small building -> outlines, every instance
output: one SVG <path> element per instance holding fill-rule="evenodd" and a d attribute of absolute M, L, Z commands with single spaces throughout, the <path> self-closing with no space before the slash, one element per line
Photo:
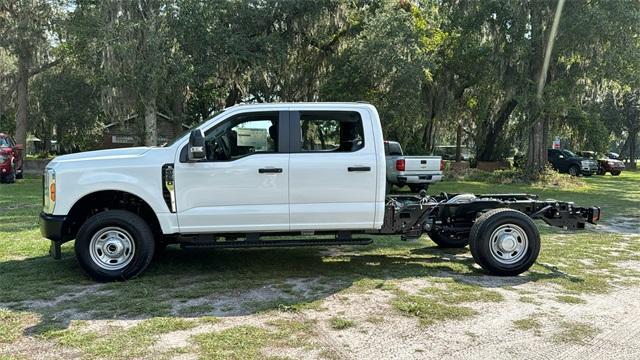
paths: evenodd
<path fill-rule="evenodd" d="M 135 121 L 139 115 L 131 115 L 123 121 L 119 122 L 115 122 L 105 125 L 102 147 L 106 149 L 111 148 L 131 147 L 140 145 L 144 143 L 144 130 L 141 122 Z M 172 140 L 185 130 L 190 128 L 184 124 L 177 125 L 170 117 L 157 111 L 158 144 L 162 144 Z"/>

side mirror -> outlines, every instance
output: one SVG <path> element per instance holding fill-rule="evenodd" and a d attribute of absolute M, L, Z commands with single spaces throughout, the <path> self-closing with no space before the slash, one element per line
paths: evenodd
<path fill-rule="evenodd" d="M 204 135 L 200 129 L 195 129 L 191 131 L 188 145 L 188 149 L 187 153 L 189 162 L 195 162 L 206 159 L 205 146 Z"/>
<path fill-rule="evenodd" d="M 559 155 L 558 158 L 560 159 L 564 159 L 564 156 L 563 155 Z"/>

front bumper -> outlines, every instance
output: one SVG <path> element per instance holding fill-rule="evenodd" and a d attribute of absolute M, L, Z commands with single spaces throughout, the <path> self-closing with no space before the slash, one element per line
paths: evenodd
<path fill-rule="evenodd" d="M 585 167 L 581 167 L 581 173 L 584 175 L 593 175 L 597 173 L 598 169 L 598 167 L 587 166 Z"/>
<path fill-rule="evenodd" d="M 65 236 L 66 216 L 52 215 L 41 212 L 39 224 L 40 224 L 40 231 L 42 236 L 55 242 L 59 242 L 61 243 L 68 240 Z"/>
<path fill-rule="evenodd" d="M 443 175 L 402 175 L 397 177 L 397 183 L 402 184 L 429 184 L 438 182 L 442 181 Z"/>
<path fill-rule="evenodd" d="M 12 171 L 12 166 L 10 161 L 7 161 L 3 163 L 0 163 L 0 176 L 4 176 L 9 175 Z"/>

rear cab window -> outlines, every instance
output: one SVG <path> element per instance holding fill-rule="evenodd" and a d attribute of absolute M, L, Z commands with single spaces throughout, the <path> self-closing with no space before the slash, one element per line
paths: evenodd
<path fill-rule="evenodd" d="M 390 156 L 402 156 L 402 150 L 400 144 L 395 142 L 385 142 L 385 155 Z"/>
<path fill-rule="evenodd" d="M 300 114 L 299 124 L 300 130 L 300 152 L 354 152 L 363 148 L 365 144 L 363 125 L 361 116 L 358 112 L 348 111 L 339 112 L 331 111 L 302 111 Z"/>

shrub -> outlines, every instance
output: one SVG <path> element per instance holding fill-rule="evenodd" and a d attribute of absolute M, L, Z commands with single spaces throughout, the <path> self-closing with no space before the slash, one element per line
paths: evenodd
<path fill-rule="evenodd" d="M 494 184 L 529 184 L 540 187 L 553 186 L 567 188 L 586 186 L 584 182 L 580 177 L 573 177 L 569 175 L 560 173 L 546 166 L 544 171 L 537 176 L 532 177 L 522 169 L 514 169 L 498 170 L 491 172 L 484 171 L 472 168 L 463 170 L 459 172 L 450 171 L 445 173 L 445 180 L 493 183 Z"/>

